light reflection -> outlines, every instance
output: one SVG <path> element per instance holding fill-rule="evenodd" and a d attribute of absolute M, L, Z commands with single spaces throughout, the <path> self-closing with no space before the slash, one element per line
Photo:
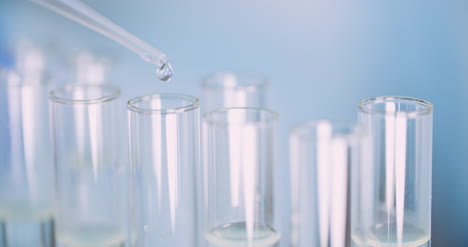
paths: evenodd
<path fill-rule="evenodd" d="M 403 238 L 404 216 L 405 204 L 406 164 L 407 124 L 407 120 L 404 114 L 401 114 L 397 111 L 395 103 L 391 102 L 385 102 L 385 112 L 394 113 L 396 114 L 387 114 L 385 118 L 385 142 L 386 148 L 385 152 L 386 164 L 386 191 L 387 223 L 390 224 L 394 213 L 396 213 L 396 222 L 397 242 L 402 244 Z"/>
<path fill-rule="evenodd" d="M 246 93 L 242 90 L 236 90 L 236 88 L 232 89 L 240 83 L 237 80 L 236 76 L 234 74 L 226 73 L 225 77 L 223 78 L 225 86 L 224 85 L 225 90 L 224 88 L 223 98 L 224 102 L 223 106 L 226 108 L 227 107 L 243 107 L 248 106 L 247 97 Z"/>
<path fill-rule="evenodd" d="M 21 128 L 18 126 L 21 126 L 21 103 L 20 105 L 21 94 L 19 90 L 11 89 L 7 95 L 8 108 L 7 112 L 9 116 L 8 115 L 10 130 L 10 137 L 11 159 L 11 164 L 21 164 L 21 151 Z M 12 177 L 13 181 L 22 181 L 22 166 L 18 165 L 11 166 L 12 172 Z"/>
<path fill-rule="evenodd" d="M 230 184 L 231 206 L 234 207 L 239 207 L 239 202 L 240 176 L 242 163 L 241 154 L 241 149 L 242 145 L 241 140 L 241 136 L 243 135 L 240 124 L 234 124 L 228 127 L 229 143 L 229 164 Z M 237 123 L 242 122 L 244 117 L 241 111 L 228 111 L 227 113 L 228 123 Z"/>
<path fill-rule="evenodd" d="M 153 118 L 154 126 L 152 126 L 152 144 L 153 150 L 151 150 L 152 155 L 152 159 L 154 167 L 154 174 L 156 178 L 156 186 L 158 199 L 157 200 L 159 209 L 161 205 L 162 187 L 162 156 L 163 152 L 162 147 L 162 120 L 161 115 L 157 114 L 152 114 L 151 117 Z M 162 105 L 161 104 L 161 98 L 150 101 L 150 109 L 161 109 Z"/>
<path fill-rule="evenodd" d="M 254 152 L 253 150 L 258 150 L 257 129 L 255 125 L 244 125 L 241 134 L 244 139 L 239 143 L 242 149 L 241 156 L 242 161 L 243 179 L 244 177 L 243 186 L 244 197 L 246 224 L 246 231 L 247 239 L 249 246 L 253 245 L 253 241 L 255 232 L 255 225 L 256 203 L 257 183 L 258 163 L 259 161 L 258 156 L 258 152 Z"/>
<path fill-rule="evenodd" d="M 290 147 L 289 149 L 291 161 L 290 177 L 291 181 L 291 217 L 291 246 L 296 246 L 299 244 L 300 228 L 301 221 L 300 212 L 299 213 L 300 207 L 299 203 L 301 196 L 301 185 L 297 182 L 293 182 L 293 179 L 302 180 L 303 174 L 302 176 L 303 171 L 299 164 L 299 156 L 301 151 L 299 142 L 297 138 L 290 137 Z"/>
<path fill-rule="evenodd" d="M 346 246 L 347 201 L 348 167 L 348 149 L 347 144 L 344 138 L 339 136 L 332 139 L 332 151 L 331 155 L 333 160 L 332 164 L 333 174 L 331 181 L 333 185 L 332 192 L 332 199 L 331 208 L 332 212 L 331 219 L 331 247 L 339 247 Z"/>
<path fill-rule="evenodd" d="M 87 146 L 86 143 L 86 106 L 77 106 L 75 111 L 74 112 L 74 117 L 76 128 L 75 127 L 77 142 L 77 157 L 86 157 L 86 152 L 85 147 Z M 83 98 L 85 96 L 83 91 L 79 90 L 75 90 L 74 89 L 72 98 L 78 99 Z M 77 164 L 81 166 L 85 164 Z"/>
<path fill-rule="evenodd" d="M 175 233 L 176 221 L 176 209 L 178 206 L 178 196 L 179 190 L 178 186 L 179 182 L 178 173 L 179 175 L 178 168 L 179 170 L 178 163 L 178 122 L 177 115 L 173 114 L 168 114 L 165 116 L 166 124 L 166 128 L 167 158 L 168 178 L 170 210 L 171 219 L 172 227 L 173 232 Z"/>
<path fill-rule="evenodd" d="M 40 109 L 42 101 L 40 101 L 41 95 L 40 87 L 43 76 L 45 64 L 45 56 L 43 51 L 33 45 L 31 41 L 24 39 L 19 41 L 16 50 L 16 66 L 22 77 L 18 95 L 16 96 L 21 110 L 18 111 L 21 115 L 16 126 L 21 126 L 20 134 L 22 138 L 18 138 L 18 141 L 22 139 L 23 143 L 24 166 L 26 178 L 26 183 L 32 196 L 38 196 L 38 186 L 36 176 L 36 164 L 41 145 L 40 135 L 37 131 L 38 120 L 42 118 Z M 23 162 L 19 162 L 15 164 L 20 164 Z M 22 149 L 19 145 L 17 148 Z M 13 167 L 19 167 L 17 165 Z"/>
<path fill-rule="evenodd" d="M 404 212 L 405 208 L 405 201 L 406 161 L 406 150 L 407 120 L 403 114 L 397 114 L 396 117 L 396 138 L 395 136 L 396 148 L 395 158 L 396 164 L 396 212 L 397 234 L 398 243 L 402 243 L 403 239 Z"/>
<path fill-rule="evenodd" d="M 318 209 L 319 225 L 320 233 L 319 235 L 321 247 L 328 247 L 328 241 L 329 233 L 328 231 L 330 223 L 330 205 L 331 201 L 330 199 L 331 191 L 330 189 L 332 185 L 331 180 L 331 175 L 330 154 L 331 152 L 330 147 L 330 143 L 332 132 L 332 126 L 327 122 L 323 121 L 317 124 L 317 177 L 318 199 Z"/>
<path fill-rule="evenodd" d="M 100 163 L 104 161 L 100 160 L 100 155 L 106 155 L 100 153 L 103 149 L 103 136 L 101 136 L 102 131 L 102 110 L 100 106 L 94 105 L 88 106 L 89 136 L 90 143 L 91 151 L 90 149 L 92 162 L 93 177 L 96 183 L 97 182 L 99 174 L 98 175 Z"/>
<path fill-rule="evenodd" d="M 35 111 L 37 107 L 39 100 L 37 96 L 34 91 L 37 90 L 31 85 L 26 85 L 21 88 L 21 107 L 22 119 L 21 124 L 22 122 L 23 138 L 24 158 L 26 174 L 26 182 L 33 196 L 37 190 L 37 182 L 35 178 L 35 174 L 36 150 L 40 145 L 38 145 L 40 140 L 37 139 L 37 132 L 35 127 L 36 123 L 36 119 L 41 118 L 35 114 L 40 114 L 40 112 Z"/>
<path fill-rule="evenodd" d="M 394 186 L 395 180 L 394 176 L 395 148 L 395 120 L 394 116 L 390 115 L 386 115 L 385 120 L 385 166 L 386 172 L 385 170 L 386 178 L 385 176 L 386 185 L 385 190 L 386 188 L 385 198 L 387 213 L 387 222 L 391 222 L 390 221 L 391 214 L 394 203 Z M 396 111 L 396 105 L 392 102 L 385 102 L 385 112 L 391 113 Z"/>
<path fill-rule="evenodd" d="M 207 196 L 204 196 L 204 205 L 208 205 L 208 203 L 210 198 L 208 192 L 209 187 L 208 182 L 209 173 L 211 168 L 206 165 L 212 157 L 208 157 L 210 152 L 202 152 L 203 154 L 203 160 L 204 164 L 203 175 L 202 174 L 203 180 L 203 194 Z M 208 132 L 209 129 L 206 124 L 202 125 L 203 130 L 202 132 L 203 136 L 203 140 L 202 144 L 203 146 L 203 150 L 208 150 L 208 143 L 212 140 L 208 140 L 209 137 L 211 133 Z M 215 148 L 213 148 L 213 152 L 216 152 Z"/>

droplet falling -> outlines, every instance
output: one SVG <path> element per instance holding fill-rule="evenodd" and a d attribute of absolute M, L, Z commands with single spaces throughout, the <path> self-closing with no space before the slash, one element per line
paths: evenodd
<path fill-rule="evenodd" d="M 169 62 L 165 62 L 167 63 L 163 63 L 163 65 L 155 71 L 158 77 L 161 81 L 170 81 L 173 75 L 173 72 L 172 67 Z"/>

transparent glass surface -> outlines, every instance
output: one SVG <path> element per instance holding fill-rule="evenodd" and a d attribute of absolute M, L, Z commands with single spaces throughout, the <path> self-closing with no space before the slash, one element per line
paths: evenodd
<path fill-rule="evenodd" d="M 291 247 L 345 247 L 351 244 L 350 228 L 351 217 L 349 209 L 351 205 L 351 178 L 353 169 L 365 162 L 362 153 L 366 136 L 363 127 L 351 122 L 334 122 L 322 120 L 304 123 L 293 129 L 290 134 L 291 194 L 291 212 L 290 216 L 291 230 Z"/>
<path fill-rule="evenodd" d="M 121 130 L 125 128 L 119 89 L 103 85 L 95 85 L 75 84 L 51 91 L 50 97 L 51 113 L 55 159 L 56 181 L 56 235 L 59 245 L 67 247 L 90 247 L 94 246 L 109 247 L 124 246 L 127 237 L 128 201 L 128 162 L 124 154 L 126 150 L 125 133 Z"/>
<path fill-rule="evenodd" d="M 199 163 L 199 113 L 198 98 L 177 94 L 156 94 L 131 99 L 128 103 L 131 151 L 132 179 L 132 246 L 141 247 L 160 246 L 183 247 L 196 245 L 196 168 Z"/>
<path fill-rule="evenodd" d="M 203 112 L 207 112 L 218 109 L 233 107 L 254 107 L 263 108 L 267 107 L 267 100 L 269 83 L 267 79 L 259 75 L 235 73 L 231 72 L 219 72 L 211 75 L 202 80 L 203 99 L 202 104 L 202 108 Z"/>
<path fill-rule="evenodd" d="M 359 121 L 368 126 L 371 139 L 368 151 L 371 156 L 368 169 L 361 169 L 356 176 L 353 198 L 353 215 L 357 218 L 353 219 L 352 233 L 354 244 L 358 246 L 387 247 L 407 247 L 430 246 L 431 232 L 431 201 L 432 169 L 432 104 L 426 101 L 407 97 L 379 97 L 361 101 L 359 105 Z"/>
<path fill-rule="evenodd" d="M 48 93 L 50 85 L 41 74 L 24 73 L 20 74 L 14 71 L 0 70 L 0 247 L 53 246 L 53 225 L 54 173 L 52 159 L 49 126 Z"/>
<path fill-rule="evenodd" d="M 280 238 L 280 234 L 278 226 L 278 219 L 275 215 L 274 204 L 274 143 L 277 118 L 277 114 L 268 110 L 256 108 L 231 108 L 212 111 L 205 115 L 203 121 L 203 165 L 199 171 L 200 183 L 200 208 L 199 225 L 202 246 L 240 247 L 242 246 L 263 247 L 276 245 Z"/>

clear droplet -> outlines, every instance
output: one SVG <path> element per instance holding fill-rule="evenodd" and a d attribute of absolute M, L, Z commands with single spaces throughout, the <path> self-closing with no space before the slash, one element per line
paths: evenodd
<path fill-rule="evenodd" d="M 168 81 L 172 78 L 173 74 L 172 66 L 171 66 L 169 62 L 165 62 L 161 67 L 156 70 L 156 73 L 158 77 L 161 81 Z"/>

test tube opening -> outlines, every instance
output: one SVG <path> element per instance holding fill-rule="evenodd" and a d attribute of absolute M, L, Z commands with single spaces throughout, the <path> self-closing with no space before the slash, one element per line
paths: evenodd
<path fill-rule="evenodd" d="M 120 89 L 111 86 L 105 85 L 81 84 L 69 84 L 61 88 L 51 91 L 50 95 L 50 99 L 55 102 L 65 104 L 96 104 L 114 100 L 120 98 Z"/>
<path fill-rule="evenodd" d="M 195 97 L 181 94 L 176 94 L 167 93 L 163 94 L 159 94 L 143 96 L 134 98 L 128 101 L 127 105 L 129 110 L 135 112 L 145 114 L 165 114 L 180 113 L 193 110 L 198 108 L 199 104 L 199 100 Z"/>
<path fill-rule="evenodd" d="M 428 101 L 420 99 L 410 97 L 394 96 L 381 96 L 383 97 L 378 97 L 366 99 L 361 101 L 358 106 L 360 112 L 367 114 L 392 115 L 398 112 L 398 114 L 403 115 L 409 118 L 414 118 L 421 115 L 428 114 L 432 113 L 433 107 L 432 103 Z M 387 106 L 390 104 L 394 105 L 394 108 L 390 111 Z"/>

